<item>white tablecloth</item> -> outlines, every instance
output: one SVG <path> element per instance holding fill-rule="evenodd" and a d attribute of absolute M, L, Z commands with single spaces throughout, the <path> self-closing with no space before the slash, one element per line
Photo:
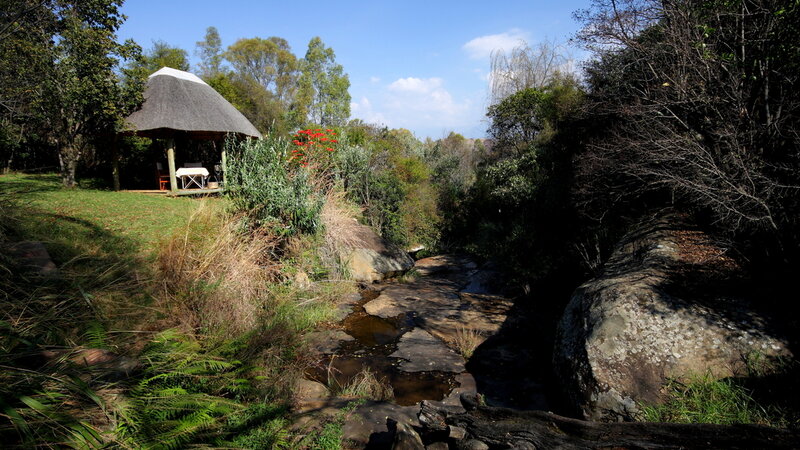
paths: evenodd
<path fill-rule="evenodd" d="M 209 171 L 203 167 L 193 168 L 189 168 L 183 167 L 176 170 L 176 176 L 180 177 L 185 176 L 192 176 L 201 175 L 206 178 L 209 174 Z"/>

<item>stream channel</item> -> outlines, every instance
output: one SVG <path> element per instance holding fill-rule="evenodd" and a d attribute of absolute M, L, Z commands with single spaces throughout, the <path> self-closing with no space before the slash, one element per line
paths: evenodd
<path fill-rule="evenodd" d="M 340 386 L 346 386 L 362 370 L 369 369 L 378 379 L 388 383 L 392 387 L 394 394 L 394 403 L 403 406 L 413 405 L 423 400 L 441 400 L 459 385 L 455 380 L 455 374 L 442 372 L 403 372 L 399 367 L 402 359 L 388 356 L 397 350 L 398 342 L 401 336 L 415 327 L 415 313 L 409 312 L 390 318 L 383 318 L 367 314 L 363 305 L 379 296 L 379 291 L 364 288 L 361 292 L 361 300 L 353 306 L 353 311 L 341 323 L 343 331 L 353 338 L 341 341 L 335 354 L 325 356 L 321 362 L 308 375 L 314 380 L 330 386 L 333 382 Z"/>

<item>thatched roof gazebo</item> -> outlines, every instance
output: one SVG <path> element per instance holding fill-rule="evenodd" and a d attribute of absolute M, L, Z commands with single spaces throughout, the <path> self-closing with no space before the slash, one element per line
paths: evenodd
<path fill-rule="evenodd" d="M 175 139 L 181 137 L 194 140 L 206 140 L 219 141 L 232 134 L 244 138 L 260 138 L 261 134 L 240 112 L 209 85 L 192 73 L 164 67 L 149 76 L 144 95 L 144 102 L 141 108 L 126 118 L 127 130 L 122 132 L 123 135 L 132 135 L 167 140 L 167 157 L 169 166 L 170 186 L 173 192 L 177 191 L 175 163 Z M 221 158 L 224 174 L 225 154 L 223 149 Z"/>

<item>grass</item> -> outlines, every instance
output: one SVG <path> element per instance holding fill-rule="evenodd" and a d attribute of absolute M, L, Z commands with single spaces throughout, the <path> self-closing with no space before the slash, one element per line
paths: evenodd
<path fill-rule="evenodd" d="M 325 423 L 322 426 L 317 432 L 308 434 L 304 439 L 297 443 L 296 448 L 308 448 L 314 450 L 338 450 L 342 448 L 342 444 L 344 423 L 357 407 L 365 403 L 365 399 L 360 399 L 351 402 L 339 411 L 335 416 Z"/>
<path fill-rule="evenodd" d="M 58 175 L 42 175 L 10 174 L 0 176 L 0 196 L 11 196 L 24 212 L 24 219 L 20 224 L 21 238 L 45 241 L 57 258 L 63 262 L 82 253 L 94 254 L 119 251 L 129 253 L 152 252 L 164 237 L 174 229 L 185 225 L 196 205 L 196 201 L 192 199 L 93 189 L 63 189 Z"/>
<path fill-rule="evenodd" d="M 788 424 L 781 411 L 774 408 L 766 408 L 758 404 L 754 399 L 751 392 L 733 378 L 715 379 L 709 374 L 689 377 L 686 383 L 671 379 L 667 385 L 667 400 L 661 405 L 647 406 L 641 407 L 641 420 L 655 422 L 730 424 L 758 424 L 777 427 L 784 427 Z"/>
<path fill-rule="evenodd" d="M 347 383 L 343 386 L 339 386 L 334 377 L 329 377 L 329 386 L 334 386 L 339 388 L 333 390 L 333 394 L 344 397 L 349 397 L 366 399 L 378 401 L 390 401 L 394 399 L 394 394 L 393 389 L 386 379 L 380 379 L 368 368 L 364 368 L 358 373 Z"/>
<path fill-rule="evenodd" d="M 133 448 L 166 442 L 171 445 L 208 444 L 234 433 L 242 439 L 235 444 L 255 448 L 282 447 L 286 441 L 286 409 L 281 409 L 297 376 L 302 376 L 305 355 L 301 335 L 334 316 L 331 300 L 349 287 L 344 281 L 319 279 L 325 272 L 315 267 L 312 249 L 300 244 L 301 254 L 291 256 L 306 264 L 315 281 L 309 289 L 301 289 L 287 279 L 286 245 L 276 256 L 274 236 L 243 233 L 236 218 L 223 214 L 224 199 L 204 203 L 191 199 L 106 191 L 90 188 L 62 189 L 56 175 L 0 175 L 0 245 L 4 241 L 43 240 L 59 268 L 60 276 L 48 282 L 24 276 L 0 252 L 0 366 L 0 441 L 35 446 L 61 446 L 71 443 L 82 448 L 118 444 Z M 98 346 L 139 359 L 144 368 L 120 385 L 63 359 L 41 367 L 33 360 L 44 348 L 69 351 Z M 253 417 L 242 424 L 226 423 L 222 418 L 233 413 Z M 259 404 L 270 404 L 269 411 L 252 410 Z M 177 325 L 181 330 L 164 330 Z"/>
<path fill-rule="evenodd" d="M 471 358 L 475 350 L 485 339 L 481 333 L 481 332 L 473 328 L 462 325 L 458 328 L 452 341 L 452 345 L 467 361 Z"/>

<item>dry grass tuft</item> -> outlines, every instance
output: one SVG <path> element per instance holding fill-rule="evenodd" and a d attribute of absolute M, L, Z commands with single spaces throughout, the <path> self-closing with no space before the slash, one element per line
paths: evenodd
<path fill-rule="evenodd" d="M 363 247 L 365 244 L 359 236 L 359 230 L 360 226 L 356 218 L 360 215 L 360 211 L 345 199 L 345 192 L 333 190 L 327 194 L 325 203 L 321 212 L 321 220 L 324 226 L 324 244 L 320 249 L 320 256 L 325 264 L 335 269 L 335 275 L 342 279 L 348 278 L 343 261 L 347 256 L 350 250 L 354 248 Z"/>
<path fill-rule="evenodd" d="M 473 328 L 461 325 L 456 331 L 455 336 L 452 342 L 453 347 L 467 360 L 471 358 L 476 348 L 485 341 L 485 339 L 480 331 Z"/>
<path fill-rule="evenodd" d="M 237 218 L 225 215 L 205 201 L 191 216 L 186 226 L 176 231 L 163 245 L 157 257 L 157 280 L 162 288 L 162 304 L 182 325 L 194 328 L 203 327 L 214 333 L 230 336 L 252 329 L 257 323 L 260 307 L 266 297 L 267 282 L 276 279 L 280 271 L 273 254 L 280 238 L 269 234 L 247 235 L 241 232 Z"/>
<path fill-rule="evenodd" d="M 329 388 L 336 396 L 362 398 L 378 401 L 390 401 L 394 399 L 394 394 L 393 389 L 386 378 L 377 378 L 376 374 L 368 368 L 364 368 L 358 373 L 347 383 L 343 386 L 337 386 L 337 383 L 333 377 L 330 377 Z M 331 388 L 332 385 L 339 388 Z"/>

